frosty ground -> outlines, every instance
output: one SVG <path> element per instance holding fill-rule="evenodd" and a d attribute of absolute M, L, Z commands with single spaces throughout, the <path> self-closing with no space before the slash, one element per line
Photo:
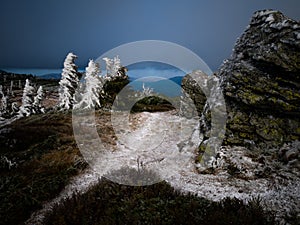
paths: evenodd
<path fill-rule="evenodd" d="M 162 179 L 167 181 L 170 185 L 184 193 L 190 192 L 214 201 L 218 201 L 226 197 L 237 198 L 246 201 L 255 198 L 260 198 L 266 209 L 275 213 L 279 221 L 291 212 L 300 209 L 300 185 L 299 170 L 293 170 L 267 156 L 264 159 L 264 163 L 258 160 L 258 155 L 242 147 L 221 147 L 218 159 L 212 161 L 214 168 L 213 174 L 200 174 L 197 170 L 194 162 L 195 156 L 195 151 L 201 140 L 199 133 L 197 119 L 188 119 L 181 117 L 175 111 L 150 113 L 146 112 L 134 114 L 129 118 L 126 130 L 120 121 L 115 120 L 115 132 L 117 137 L 105 142 L 106 151 L 101 153 L 99 158 L 92 162 L 90 167 L 78 176 L 73 178 L 68 186 L 60 193 L 58 197 L 44 205 L 43 209 L 33 214 L 26 224 L 42 224 L 44 216 L 56 203 L 69 196 L 74 192 L 84 192 L 91 186 L 97 183 L 100 177 L 110 171 L 126 166 L 138 169 L 151 169 L 158 173 Z M 268 176 L 256 176 L 267 167 L 272 171 Z M 107 126 L 97 119 L 94 124 L 84 124 L 88 126 Z M 125 118 L 120 115 L 115 118 Z M 109 177 L 113 182 L 115 177 Z M 234 167 L 236 171 L 229 170 Z"/>

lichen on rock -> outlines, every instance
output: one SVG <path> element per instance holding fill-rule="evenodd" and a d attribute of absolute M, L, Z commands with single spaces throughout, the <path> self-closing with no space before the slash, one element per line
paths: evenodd
<path fill-rule="evenodd" d="M 231 146 L 244 146 L 248 148 L 263 148 L 267 149 L 276 147 L 280 148 L 283 144 L 295 141 L 300 139 L 300 40 L 297 38 L 300 32 L 300 23 L 288 18 L 278 11 L 268 10 L 255 12 L 251 20 L 250 24 L 235 45 L 231 58 L 224 61 L 216 75 L 219 79 L 226 103 L 226 107 L 228 116 L 226 126 L 226 134 L 222 145 Z M 202 116 L 209 123 L 209 109 L 205 107 Z M 205 137 L 209 138 L 209 129 L 202 124 L 202 132 Z"/>

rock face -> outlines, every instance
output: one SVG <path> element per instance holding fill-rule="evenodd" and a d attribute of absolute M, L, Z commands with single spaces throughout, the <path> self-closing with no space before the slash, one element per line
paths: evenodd
<path fill-rule="evenodd" d="M 220 80 L 221 85 L 226 103 L 227 112 L 226 133 L 223 145 L 257 147 L 266 149 L 281 146 L 285 143 L 292 142 L 300 139 L 300 23 L 292 20 L 286 17 L 278 11 L 265 10 L 254 13 L 251 21 L 245 32 L 238 40 L 234 48 L 232 56 L 229 60 L 225 60 L 217 74 Z M 201 130 L 205 137 L 209 138 L 209 109 L 204 109 Z"/>
<path fill-rule="evenodd" d="M 204 107 L 207 100 L 207 99 L 204 93 L 197 83 L 190 75 L 186 75 L 182 80 L 182 84 L 181 85 L 184 91 L 186 91 L 182 94 L 184 94 L 184 98 L 188 97 L 186 95 L 185 97 L 186 93 L 190 99 L 194 102 L 191 103 L 194 104 L 195 107 L 198 113 L 199 116 L 203 110 Z M 190 107 L 186 107 L 182 110 L 186 110 L 186 108 L 192 108 Z M 187 100 L 183 102 L 188 102 Z"/>
<path fill-rule="evenodd" d="M 234 145 L 245 145 L 245 143 L 250 143 L 264 147 L 275 147 L 284 143 L 300 139 L 300 24 L 286 17 L 279 12 L 275 11 L 260 11 L 255 13 L 247 30 L 236 43 L 232 57 L 222 65 L 218 75 L 221 80 L 224 95 L 226 100 L 228 111 L 227 131 L 226 135 L 225 144 Z"/>

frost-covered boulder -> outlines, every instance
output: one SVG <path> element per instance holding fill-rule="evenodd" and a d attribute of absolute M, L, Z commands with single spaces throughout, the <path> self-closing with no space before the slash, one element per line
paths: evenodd
<path fill-rule="evenodd" d="M 226 102 L 228 116 L 227 120 L 226 135 L 223 145 L 234 145 L 250 147 L 257 147 L 266 149 L 281 146 L 285 143 L 292 142 L 296 140 L 300 140 L 300 23 L 286 17 L 279 11 L 265 10 L 254 13 L 252 18 L 250 24 L 235 45 L 231 58 L 224 62 L 217 74 L 221 81 L 221 86 Z M 209 115 L 209 111 L 207 108 L 203 113 L 205 120 L 202 121 L 201 129 L 205 136 L 209 137 L 210 120 Z"/>

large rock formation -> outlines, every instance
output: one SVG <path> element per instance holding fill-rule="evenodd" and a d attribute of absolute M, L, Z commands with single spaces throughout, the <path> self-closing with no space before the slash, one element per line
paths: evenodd
<path fill-rule="evenodd" d="M 228 116 L 226 126 L 226 133 L 223 144 L 233 146 L 245 146 L 249 148 L 254 148 L 267 149 L 281 146 L 285 143 L 293 142 L 300 139 L 300 23 L 286 17 L 278 11 L 265 10 L 254 13 L 250 24 L 235 45 L 232 56 L 229 60 L 225 60 L 217 74 L 220 80 L 221 85 L 226 103 L 227 112 Z M 209 108 L 205 108 L 202 119 L 201 130 L 204 135 L 204 139 L 208 139 L 210 130 Z"/>
<path fill-rule="evenodd" d="M 255 13 L 248 28 L 237 42 L 231 59 L 224 62 L 218 74 L 221 80 L 223 91 L 227 105 L 228 117 L 226 138 L 224 143 L 228 145 L 245 145 L 245 143 L 250 143 L 263 147 L 273 147 L 281 145 L 286 142 L 300 139 L 300 24 L 286 17 L 278 11 L 271 11 L 260 11 Z"/>

